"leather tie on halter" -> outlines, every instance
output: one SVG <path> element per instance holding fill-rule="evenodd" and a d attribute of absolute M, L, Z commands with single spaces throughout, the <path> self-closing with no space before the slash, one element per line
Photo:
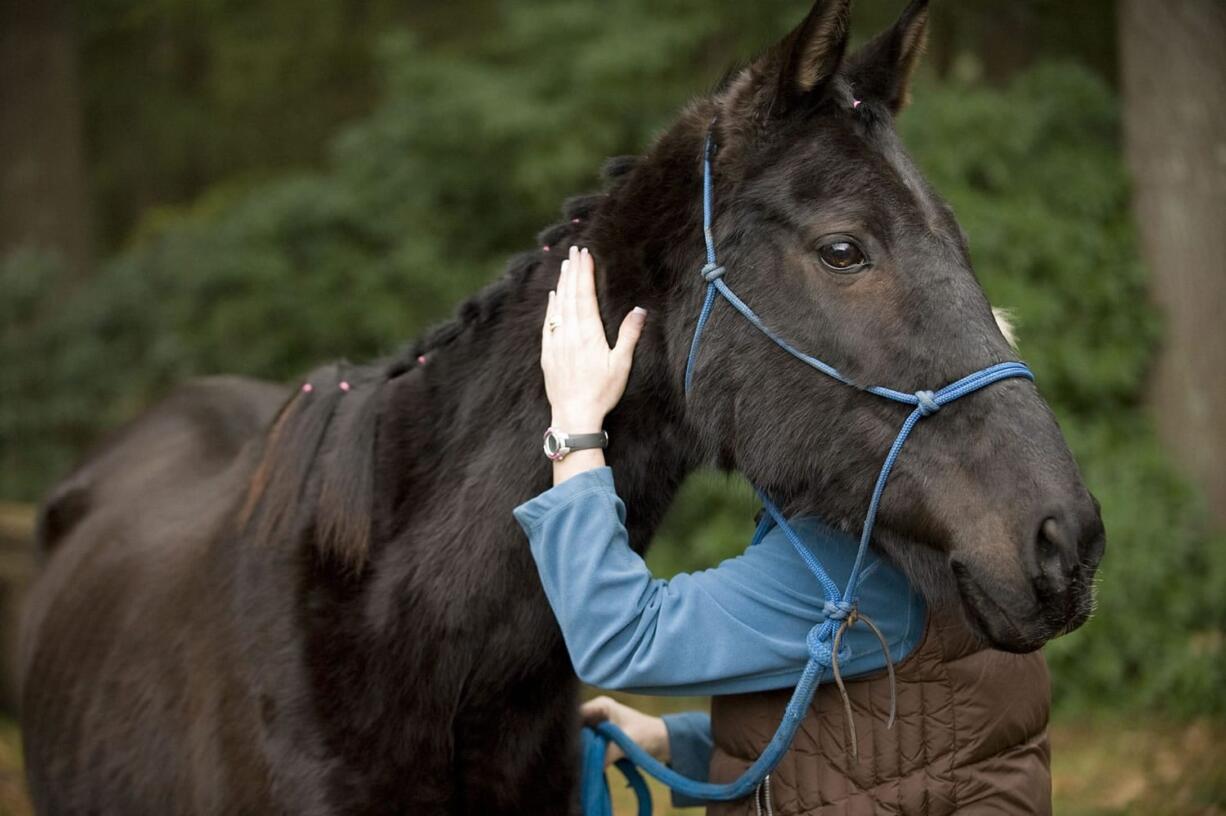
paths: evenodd
<path fill-rule="evenodd" d="M 871 619 L 859 611 L 856 604 L 829 600 L 824 603 L 823 609 L 826 619 L 840 622 L 831 643 L 827 643 L 821 636 L 821 626 L 810 629 L 806 642 L 811 658 L 831 667 L 843 703 L 845 719 L 848 731 L 850 752 L 854 759 L 858 759 L 858 740 L 849 696 L 841 674 L 840 661 L 850 659 L 849 651 L 842 648 L 842 639 L 845 632 L 859 621 L 864 623 L 876 636 L 881 646 L 889 678 L 890 713 L 886 729 L 891 729 L 895 719 L 897 700 L 894 665 L 887 641 L 882 632 Z"/>
<path fill-rule="evenodd" d="M 895 668 L 887 641 L 880 629 L 870 618 L 853 609 L 851 615 L 842 623 L 834 636 L 831 665 L 834 678 L 843 703 L 845 719 L 848 732 L 848 742 L 853 759 L 858 760 L 858 740 L 850 698 L 842 677 L 840 667 L 841 651 L 840 647 L 842 638 L 847 629 L 858 620 L 868 626 L 878 639 L 884 656 L 888 674 L 889 686 L 890 711 L 886 728 L 891 729 L 896 719 L 897 697 Z"/>
<path fill-rule="evenodd" d="M 894 666 L 886 638 L 877 626 L 856 608 L 855 600 L 863 562 L 870 543 L 880 503 L 892 469 L 914 426 L 950 403 L 1000 381 L 1015 378 L 1034 380 L 1033 372 L 1021 362 L 1011 361 L 990 365 L 935 391 L 921 390 L 910 393 L 881 386 L 861 386 L 824 361 L 800 351 L 769 326 L 727 285 L 725 268 L 718 264 L 713 229 L 713 186 L 712 159 L 716 148 L 709 132 L 703 154 L 703 232 L 707 261 L 700 271 L 707 286 L 686 363 L 683 386 L 688 400 L 705 327 L 719 296 L 771 342 L 798 361 L 846 385 L 912 408 L 900 428 L 879 471 L 865 516 L 856 556 L 845 586 L 841 590 L 769 497 L 761 490 L 757 491 L 765 510 L 753 539 L 757 542 L 770 526 L 778 526 L 823 589 L 825 618 L 806 636 L 809 658 L 789 702 L 779 728 L 761 754 L 737 780 L 722 784 L 690 780 L 647 753 L 618 727 L 605 721 L 593 729 L 603 745 L 612 740 L 622 749 L 628 760 L 677 792 L 693 799 L 728 802 L 757 793 L 788 749 L 827 669 L 831 670 L 842 697 L 852 756 L 858 756 L 854 717 L 840 668 L 843 634 L 858 621 L 864 623 L 876 635 L 885 654 L 891 689 L 890 727 L 894 723 L 896 704 Z M 584 765 L 584 789 L 608 788 L 602 760 Z M 650 801 L 639 798 L 639 814 L 650 814 Z"/>

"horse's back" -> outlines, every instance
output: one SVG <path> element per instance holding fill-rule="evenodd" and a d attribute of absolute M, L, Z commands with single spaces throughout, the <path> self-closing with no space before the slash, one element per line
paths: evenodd
<path fill-rule="evenodd" d="M 223 554 L 235 508 L 243 497 L 251 467 L 248 443 L 260 436 L 287 395 L 283 387 L 237 378 L 212 378 L 185 385 L 109 439 L 52 492 L 41 513 L 38 539 L 47 562 L 30 595 L 23 625 L 21 665 L 24 740 L 31 793 L 41 813 L 157 813 L 234 811 L 234 790 L 265 790 L 263 780 L 235 779 L 234 774 L 263 774 L 263 765 L 251 753 L 253 717 L 237 716 L 235 699 L 243 697 L 226 587 L 230 579 Z M 190 771 L 194 767 L 216 769 L 207 780 Z"/>
<path fill-rule="evenodd" d="M 39 514 L 37 545 L 44 555 L 54 549 L 90 511 L 128 497 L 144 495 L 148 489 L 171 484 L 178 489 L 228 466 L 248 440 L 265 428 L 286 396 L 285 387 L 238 377 L 213 377 L 185 383 L 168 397 L 110 436 L 49 494 Z"/>

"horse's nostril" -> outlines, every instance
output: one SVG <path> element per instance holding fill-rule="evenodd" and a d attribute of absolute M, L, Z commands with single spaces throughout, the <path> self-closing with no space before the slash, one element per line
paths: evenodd
<path fill-rule="evenodd" d="M 1041 524 L 1037 540 L 1040 561 L 1045 563 L 1050 560 L 1059 558 L 1064 545 L 1063 538 L 1059 523 L 1053 517 L 1048 517 Z"/>
<path fill-rule="evenodd" d="M 1075 563 L 1063 526 L 1055 517 L 1046 517 L 1040 526 L 1035 539 L 1035 568 L 1034 582 L 1041 596 L 1049 597 L 1063 593 L 1072 577 Z"/>

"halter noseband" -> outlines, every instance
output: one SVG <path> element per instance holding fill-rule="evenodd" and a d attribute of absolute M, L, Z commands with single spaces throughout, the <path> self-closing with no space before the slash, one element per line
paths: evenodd
<path fill-rule="evenodd" d="M 838 669 L 840 640 L 845 629 L 857 620 L 869 625 L 887 647 L 880 633 L 856 607 L 856 593 L 864 558 L 871 539 L 882 494 L 902 447 L 917 423 L 952 402 L 1002 380 L 1017 378 L 1035 380 L 1032 371 L 1022 362 L 1006 362 L 989 366 L 936 390 L 922 390 L 910 393 L 879 386 L 859 387 L 831 365 L 800 351 L 767 325 L 724 281 L 726 269 L 718 264 L 712 226 L 713 220 L 712 159 L 715 149 L 712 133 L 707 134 L 703 157 L 703 230 L 707 260 L 700 272 L 708 287 L 696 325 L 685 369 L 684 388 L 688 397 L 704 330 L 719 295 L 758 330 L 794 358 L 841 383 L 913 408 L 903 423 L 880 469 L 866 514 L 856 557 L 845 588 L 841 590 L 769 497 L 760 489 L 756 490 L 766 510 L 752 540 L 755 544 L 774 526 L 778 526 L 820 584 L 825 596 L 825 620 L 811 629 L 806 639 L 810 655 L 778 730 L 758 759 L 735 781 L 724 784 L 697 781 L 686 778 L 650 755 L 618 728 L 606 721 L 595 728 L 599 745 L 611 740 L 620 746 L 630 762 L 618 766 L 630 778 L 636 764 L 674 790 L 690 798 L 724 802 L 742 798 L 756 791 L 787 751 L 827 668 L 832 668 L 841 688 L 842 679 Z M 597 765 L 595 771 L 603 779 L 603 765 Z M 603 757 L 602 751 L 588 751 L 588 755 Z M 856 733 L 851 725 L 851 740 L 854 746 Z M 585 768 L 585 786 L 590 777 Z"/>

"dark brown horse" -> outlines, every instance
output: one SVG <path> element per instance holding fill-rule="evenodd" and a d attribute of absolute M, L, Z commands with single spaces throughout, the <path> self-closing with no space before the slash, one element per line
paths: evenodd
<path fill-rule="evenodd" d="M 512 509 L 550 484 L 538 439 L 550 416 L 537 363 L 543 309 L 562 253 L 540 249 L 514 259 L 506 276 L 460 307 L 458 316 L 390 363 L 322 368 L 291 389 L 232 379 L 188 385 L 116 436 L 55 490 L 43 513 L 42 540 L 48 560 L 29 609 L 24 634 L 24 732 L 31 793 L 46 814 L 539 814 L 568 812 L 575 804 L 577 683 Z M 643 156 L 610 162 L 606 191 L 574 200 L 541 243 L 591 246 L 600 263 L 599 291 L 608 326 L 636 304 L 650 312 L 626 396 L 608 422 L 611 464 L 627 506 L 632 544 L 644 548 L 686 474 L 703 464 L 737 470 L 796 512 L 815 512 L 846 528 L 857 529 L 877 470 L 907 409 L 815 375 L 725 308 L 710 319 L 690 395 L 681 388 L 687 349 L 701 301 L 700 161 L 708 128 L 717 138 L 715 231 L 730 284 L 778 331 L 860 382 L 912 390 L 935 387 L 1013 356 L 971 271 L 965 240 L 951 212 L 911 164 L 893 130 L 924 35 L 926 5 L 914 1 L 894 27 L 844 60 L 849 0 L 820 0 L 797 29 L 709 96 L 692 104 Z M 917 430 L 885 493 L 875 542 L 933 597 L 961 597 L 969 626 L 1001 649 L 1031 650 L 1085 620 L 1103 540 L 1102 522 L 1049 410 L 1029 381 L 1009 380 L 952 405 Z M 850 252 L 852 243 L 867 262 L 839 268 Z"/>

